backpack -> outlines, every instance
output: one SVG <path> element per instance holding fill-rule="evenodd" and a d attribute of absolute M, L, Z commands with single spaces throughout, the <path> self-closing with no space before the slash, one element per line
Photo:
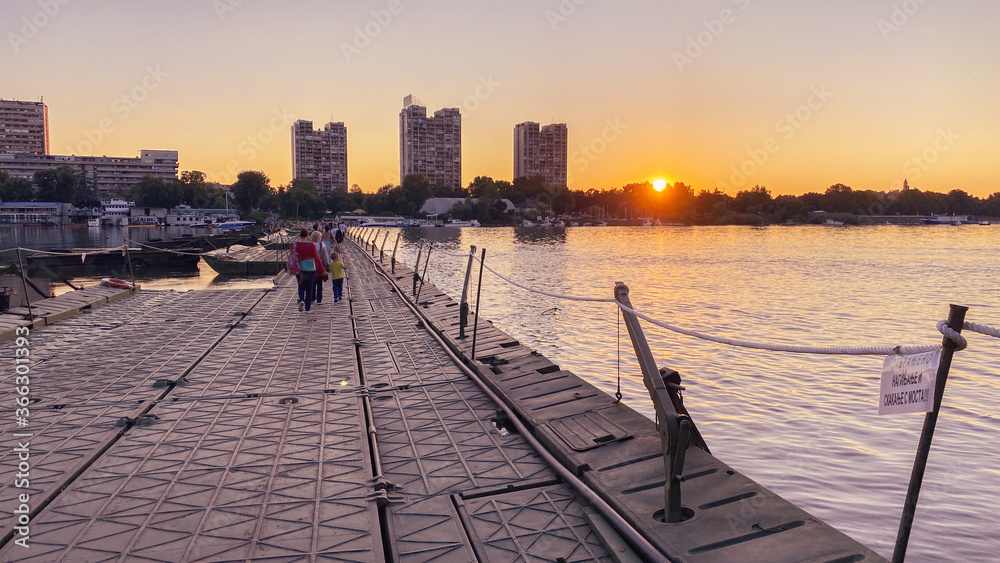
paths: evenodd
<path fill-rule="evenodd" d="M 290 249 L 286 265 L 287 272 L 291 275 L 297 275 L 301 272 L 300 265 L 300 261 L 298 253 L 293 244 Z"/>

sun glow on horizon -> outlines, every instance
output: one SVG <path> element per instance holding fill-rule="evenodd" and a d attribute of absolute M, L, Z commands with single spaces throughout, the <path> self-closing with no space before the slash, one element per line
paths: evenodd
<path fill-rule="evenodd" d="M 662 192 L 666 187 L 668 183 L 667 179 L 662 178 L 658 178 L 653 180 L 652 184 L 654 188 L 658 192 Z"/>

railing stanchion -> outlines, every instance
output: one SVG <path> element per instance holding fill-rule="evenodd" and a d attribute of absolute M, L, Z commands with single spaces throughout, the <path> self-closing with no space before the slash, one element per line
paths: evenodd
<path fill-rule="evenodd" d="M 477 298 L 473 331 L 473 336 L 470 359 L 474 362 L 475 360 L 475 355 L 480 307 L 481 286 L 483 269 L 485 260 L 485 247 L 481 251 L 479 275 L 477 287 Z"/>
<path fill-rule="evenodd" d="M 125 250 L 125 254 L 127 258 L 128 265 L 131 279 L 132 287 L 133 292 L 135 288 L 135 282 L 134 273 L 127 242 L 124 246 Z"/>
<path fill-rule="evenodd" d="M 417 291 L 417 283 L 418 277 L 419 265 L 423 250 L 424 241 L 421 239 L 420 244 L 418 251 L 417 258 L 413 268 L 412 281 L 412 290 L 411 294 L 415 295 Z"/>
<path fill-rule="evenodd" d="M 945 335 L 942 344 L 941 358 L 938 366 L 935 384 L 934 406 L 931 412 L 926 413 L 905 500 L 892 559 L 892 563 L 902 563 L 904 560 L 922 481 L 940 408 L 951 363 L 958 344 Z M 952 330 L 959 333 L 963 330 L 967 307 L 952 304 L 947 323 Z"/>
<path fill-rule="evenodd" d="M 424 280 L 426 276 L 426 271 L 429 264 L 429 260 L 431 252 L 433 248 L 433 243 L 430 243 L 428 247 L 427 254 L 425 258 L 425 262 L 423 271 L 420 278 L 420 284 L 416 292 L 415 303 L 419 306 L 419 298 L 422 288 L 424 284 Z"/>
<path fill-rule="evenodd" d="M 18 265 L 22 280 L 22 286 L 25 293 L 25 300 L 27 305 L 29 321 L 33 321 L 34 317 L 30 301 L 30 296 L 28 290 L 28 285 L 21 257 L 21 249 L 17 247 Z"/>
<path fill-rule="evenodd" d="M 389 235 L 389 231 L 387 230 L 383 239 L 382 246 L 381 244 L 380 251 L 379 262 L 382 263 L 384 262 L 385 254 L 385 247 Z"/>
<path fill-rule="evenodd" d="M 617 302 L 630 310 L 620 309 L 641 369 L 645 386 L 653 403 L 662 447 L 665 472 L 664 503 L 664 521 L 670 523 L 681 522 L 684 518 L 681 501 L 681 484 L 683 480 L 684 461 L 689 443 L 708 452 L 708 448 L 683 405 L 681 379 L 676 371 L 658 368 L 645 336 L 632 309 L 628 288 L 623 282 L 617 282 L 615 288 L 615 298 Z"/>
<path fill-rule="evenodd" d="M 463 286 L 460 304 L 460 333 L 459 338 L 466 339 L 465 329 L 468 323 L 468 314 L 469 310 L 467 298 L 468 296 L 468 287 L 470 279 L 472 265 L 475 258 L 476 246 L 472 244 L 469 256 Z"/>
<path fill-rule="evenodd" d="M 391 271 L 394 275 L 395 271 L 396 259 L 396 254 L 399 242 L 401 236 L 401 232 L 396 234 L 397 236 L 394 245 L 391 257 Z"/>

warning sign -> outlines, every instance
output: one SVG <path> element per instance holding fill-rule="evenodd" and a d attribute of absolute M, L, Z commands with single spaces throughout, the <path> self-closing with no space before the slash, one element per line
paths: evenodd
<path fill-rule="evenodd" d="M 893 355 L 886 358 L 883 366 L 879 402 L 878 415 L 915 412 L 928 412 L 933 410 L 936 376 L 941 354 L 940 350 L 933 352 L 911 355 Z"/>

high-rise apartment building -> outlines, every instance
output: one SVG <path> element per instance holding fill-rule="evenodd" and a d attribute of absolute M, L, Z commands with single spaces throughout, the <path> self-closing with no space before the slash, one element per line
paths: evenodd
<path fill-rule="evenodd" d="M 42 102 L 34 102 L 0 99 L 0 153 L 10 153 L 44 155 L 49 155 L 49 142 L 47 106 Z"/>
<path fill-rule="evenodd" d="M 318 195 L 332 195 L 335 191 L 348 192 L 347 164 L 347 129 L 343 122 L 331 122 L 326 124 L 322 130 L 313 130 L 313 121 L 299 120 L 292 125 L 293 179 L 312 180 L 316 184 Z"/>
<path fill-rule="evenodd" d="M 566 124 L 552 124 L 539 128 L 539 124 L 534 122 L 525 122 L 514 126 L 514 178 L 541 176 L 552 186 L 567 186 L 567 168 L 568 134 Z"/>
<path fill-rule="evenodd" d="M 407 174 L 424 173 L 432 185 L 440 185 L 452 188 L 462 188 L 461 151 L 461 116 L 458 108 L 446 108 L 436 111 L 432 117 L 427 117 L 426 107 L 411 95 L 405 97 L 403 101 L 404 106 L 400 114 L 400 183 Z"/>

